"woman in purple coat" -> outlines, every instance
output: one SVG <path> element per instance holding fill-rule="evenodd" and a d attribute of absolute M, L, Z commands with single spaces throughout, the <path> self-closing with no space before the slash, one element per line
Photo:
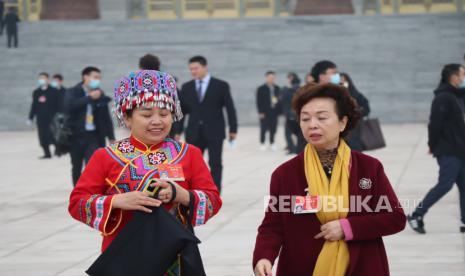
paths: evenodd
<path fill-rule="evenodd" d="M 360 116 L 357 105 L 343 86 L 328 84 L 317 85 L 309 84 L 300 89 L 293 100 L 293 108 L 299 116 L 300 126 L 304 136 L 308 143 L 303 153 L 281 165 L 272 174 L 270 188 L 270 201 L 263 221 L 258 230 L 253 259 L 254 275 L 267 276 L 271 275 L 272 267 L 278 255 L 277 275 L 285 276 L 290 275 L 338 276 L 348 275 L 361 276 L 375 275 L 380 276 L 389 275 L 388 263 L 382 237 L 402 231 L 405 227 L 406 217 L 380 162 L 376 159 L 358 152 L 350 150 L 344 139 L 355 126 Z"/>

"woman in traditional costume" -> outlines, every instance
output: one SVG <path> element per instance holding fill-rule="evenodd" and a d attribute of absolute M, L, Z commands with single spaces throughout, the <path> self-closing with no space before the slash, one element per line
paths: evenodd
<path fill-rule="evenodd" d="M 384 171 L 382 164 L 376 159 L 350 149 L 344 139 L 355 126 L 360 115 L 356 104 L 345 87 L 331 84 L 314 85 L 310 84 L 300 89 L 293 100 L 293 107 L 299 117 L 301 129 L 308 143 L 303 153 L 279 166 L 271 176 L 270 193 L 271 198 L 263 221 L 258 230 L 253 260 L 255 275 L 267 276 L 272 274 L 272 266 L 278 255 L 277 276 L 297 275 L 334 276 L 352 275 L 356 276 L 389 275 L 388 263 L 382 237 L 396 233 L 404 229 L 406 218 L 393 189 Z M 295 201 L 283 204 L 289 197 Z"/>
<path fill-rule="evenodd" d="M 194 146 L 167 138 L 173 122 L 182 119 L 182 114 L 174 78 L 166 73 L 150 70 L 141 70 L 117 81 L 115 91 L 115 109 L 118 120 L 130 129 L 131 136 L 96 151 L 90 160 L 70 196 L 69 211 L 72 217 L 100 231 L 103 235 L 102 252 L 106 250 L 124 227 L 131 219 L 135 211 L 150 213 L 160 205 L 186 226 L 196 226 L 204 224 L 218 212 L 222 203 L 217 189 L 200 150 Z M 174 168 L 180 181 L 173 182 L 162 180 L 169 172 L 159 173 L 158 169 L 161 164 L 165 168 Z M 167 275 L 179 275 L 179 260 L 167 270 Z M 157 190 L 156 196 L 150 196 L 148 191 Z"/>

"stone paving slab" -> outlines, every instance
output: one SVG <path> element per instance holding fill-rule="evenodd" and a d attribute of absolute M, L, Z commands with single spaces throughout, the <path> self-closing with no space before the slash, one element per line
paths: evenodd
<path fill-rule="evenodd" d="M 70 163 L 69 156 L 47 160 L 37 160 L 41 153 L 35 132 L 0 132 L 0 139 L 6 145 L 0 151 L 4 157 L 0 162 L 0 170 L 4 176 L 0 186 L 0 275 L 69 276 L 85 275 L 84 271 L 99 254 L 101 238 L 97 232 L 87 226 L 73 220 L 67 213 L 68 196 L 71 190 Z M 271 173 L 277 166 L 292 157 L 282 152 L 259 152 L 258 147 L 258 127 L 240 128 L 237 147 L 234 151 L 225 144 L 223 207 L 218 215 L 206 225 L 195 229 L 202 242 L 201 251 L 208 275 L 252 275 L 251 260 L 257 228 L 263 217 L 263 198 L 267 193 Z M 423 275 L 465 275 L 464 238 L 458 231 L 459 223 L 458 190 L 454 187 L 428 214 L 425 219 L 428 234 L 423 236 L 416 234 L 409 228 L 397 235 L 384 238 L 392 275 L 418 276 Z M 434 159 L 427 154 L 426 139 L 426 126 L 422 124 L 398 124 L 383 126 L 388 148 L 368 153 L 381 160 L 392 183 L 401 199 L 421 199 L 436 181 L 438 168 Z M 284 148 L 282 128 L 278 133 L 279 148 Z M 118 138 L 126 135 L 124 131 L 118 131 Z"/>

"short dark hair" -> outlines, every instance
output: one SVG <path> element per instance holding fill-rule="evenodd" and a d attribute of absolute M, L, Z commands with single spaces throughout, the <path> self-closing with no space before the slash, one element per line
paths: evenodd
<path fill-rule="evenodd" d="M 270 70 L 266 72 L 265 75 L 265 76 L 272 75 L 276 75 L 275 71 Z"/>
<path fill-rule="evenodd" d="M 205 57 L 198 55 L 199 56 L 195 56 L 189 59 L 189 64 L 194 63 L 199 63 L 203 66 L 207 66 L 208 62 L 207 64 L 207 59 Z"/>
<path fill-rule="evenodd" d="M 453 75 L 458 74 L 460 70 L 460 68 L 464 68 L 459 64 L 448 64 L 444 66 L 441 73 L 441 79 L 440 84 L 444 84 L 449 83 L 450 79 Z"/>
<path fill-rule="evenodd" d="M 60 74 L 54 74 L 52 78 L 56 79 L 60 79 L 58 80 L 63 81 L 63 76 Z"/>
<path fill-rule="evenodd" d="M 85 75 L 89 75 L 93 72 L 101 73 L 101 72 L 97 67 L 89 66 L 85 68 L 84 68 L 81 75 L 83 76 Z"/>
<path fill-rule="evenodd" d="M 346 127 L 341 134 L 341 137 L 346 137 L 356 126 L 361 116 L 359 108 L 355 100 L 351 97 L 347 88 L 339 85 L 331 84 L 307 84 L 298 90 L 292 101 L 292 106 L 300 121 L 300 114 L 303 107 L 305 105 L 312 100 L 316 98 L 329 98 L 335 100 L 336 104 L 336 111 L 340 120 L 345 116 L 347 116 L 348 120 Z"/>
<path fill-rule="evenodd" d="M 337 67 L 337 66 L 334 62 L 327 60 L 323 60 L 318 62 L 312 67 L 311 72 L 311 74 L 316 82 L 318 83 L 320 82 L 319 75 L 321 74 L 325 74 L 328 69 L 338 68 Z"/>
<path fill-rule="evenodd" d="M 158 57 L 151 54 L 147 54 L 145 55 L 139 59 L 139 68 L 143 70 L 160 70 L 160 65 L 161 65 L 160 61 Z"/>
<path fill-rule="evenodd" d="M 49 78 L 49 74 L 46 72 L 41 72 L 37 75 L 40 76 L 46 76 L 44 77 Z"/>

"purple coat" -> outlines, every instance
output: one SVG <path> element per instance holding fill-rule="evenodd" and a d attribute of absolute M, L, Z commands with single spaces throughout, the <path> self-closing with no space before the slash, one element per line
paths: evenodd
<path fill-rule="evenodd" d="M 382 236 L 394 234 L 403 230 L 406 223 L 406 217 L 380 162 L 376 159 L 361 153 L 353 151 L 351 155 L 351 163 L 349 185 L 349 196 L 361 196 L 361 200 L 370 195 L 367 205 L 375 212 L 370 212 L 369 208 L 363 208 L 361 212 L 355 212 L 356 201 L 350 201 L 350 209 L 347 218 L 351 226 L 353 234 L 353 240 L 347 241 L 350 257 L 350 263 L 346 275 L 367 276 L 375 275 L 380 276 L 389 275 L 389 267 Z M 253 258 L 253 268 L 260 259 L 266 258 L 273 263 L 279 253 L 279 260 L 277 270 L 277 276 L 300 275 L 311 275 L 325 239 L 314 239 L 315 235 L 319 233 L 321 224 L 315 214 L 296 215 L 291 212 L 266 212 L 263 222 L 259 227 Z M 271 176 L 270 196 L 288 195 L 293 196 L 306 194 L 305 189 L 308 187 L 304 170 L 304 157 L 303 153 L 277 167 Z M 385 209 L 375 211 L 377 206 L 388 206 L 392 206 L 392 212 Z M 380 197 L 387 200 L 380 202 Z"/>

